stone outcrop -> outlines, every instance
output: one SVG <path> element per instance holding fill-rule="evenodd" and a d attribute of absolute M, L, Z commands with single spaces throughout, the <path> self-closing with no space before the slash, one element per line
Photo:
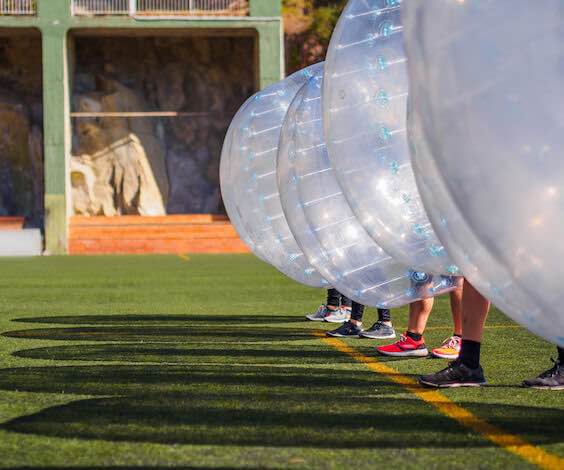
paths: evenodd
<path fill-rule="evenodd" d="M 222 141 L 233 114 L 254 89 L 252 40 L 243 38 L 162 38 L 122 38 L 118 41 L 107 38 L 77 38 L 75 86 L 73 104 L 75 112 L 133 113 L 163 111 L 181 114 L 169 117 L 115 117 L 79 118 L 73 120 L 74 138 L 71 181 L 73 190 L 73 206 L 76 214 L 128 214 L 221 213 L 222 209 L 219 187 L 219 161 Z"/>
<path fill-rule="evenodd" d="M 43 159 L 41 67 L 41 46 L 39 38 L 34 36 L 19 36 L 15 37 L 5 37 L 0 40 L 0 216 L 24 216 L 26 227 L 40 227 L 43 222 Z"/>
<path fill-rule="evenodd" d="M 157 138 L 154 125 L 148 120 L 124 117 L 79 118 L 75 123 L 75 149 L 71 164 L 71 183 L 73 194 L 73 207 L 76 214 L 109 216 L 130 214 L 149 215 L 165 215 L 169 189 L 164 146 Z M 146 109 L 147 105 L 139 95 L 116 81 L 101 79 L 103 92 L 76 96 L 76 109 L 80 112 L 98 113 L 131 112 L 141 109 Z"/>
<path fill-rule="evenodd" d="M 42 211 L 43 177 L 42 133 L 39 127 L 31 123 L 24 106 L 20 104 L 8 104 L 6 99 L 0 99 L 0 215 L 6 216 L 23 215 L 28 223 L 39 223 Z"/>
<path fill-rule="evenodd" d="M 134 133 L 105 145 L 99 152 L 73 157 L 71 161 L 71 182 L 73 193 L 73 206 L 75 214 L 102 215 L 111 216 L 132 214 L 156 216 L 165 214 L 165 204 L 153 171 L 144 148 L 139 139 Z"/>
<path fill-rule="evenodd" d="M 72 110 L 80 112 L 146 112 L 165 111 L 182 113 L 171 117 L 93 117 L 72 119 L 72 155 L 69 166 L 73 209 L 76 214 L 97 215 L 141 214 L 154 215 L 181 213 L 219 213 L 223 211 L 219 189 L 219 161 L 222 141 L 232 116 L 242 103 L 255 89 L 253 38 L 199 37 L 164 37 L 75 37 L 75 56 L 71 59 L 72 79 Z M 25 216 L 27 227 L 41 227 L 43 223 L 44 192 L 41 45 L 39 35 L 18 35 L 0 39 L 0 215 Z"/>

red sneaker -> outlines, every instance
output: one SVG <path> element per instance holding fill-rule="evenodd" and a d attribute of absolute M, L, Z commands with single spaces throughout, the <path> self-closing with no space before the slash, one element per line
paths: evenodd
<path fill-rule="evenodd" d="M 416 357 L 423 357 L 429 355 L 423 337 L 418 342 L 409 337 L 401 334 L 400 340 L 390 345 L 380 346 L 376 348 L 377 352 L 385 356 L 402 357 L 407 357 L 411 356 Z"/>

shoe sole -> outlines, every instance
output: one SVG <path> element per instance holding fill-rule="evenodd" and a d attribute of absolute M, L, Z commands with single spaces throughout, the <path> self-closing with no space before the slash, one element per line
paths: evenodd
<path fill-rule="evenodd" d="M 360 337 L 371 339 L 381 340 L 386 339 L 393 339 L 397 337 L 397 335 L 396 334 L 384 336 L 373 336 L 369 334 L 361 334 Z"/>
<path fill-rule="evenodd" d="M 357 338 L 360 336 L 358 335 L 348 335 L 336 334 L 328 332 L 327 331 L 326 335 L 332 337 L 349 338 Z"/>
<path fill-rule="evenodd" d="M 462 383 L 444 384 L 436 384 L 419 379 L 419 384 L 432 388 L 450 388 L 473 387 L 482 387 L 488 384 L 485 382 Z"/>
<path fill-rule="evenodd" d="M 344 319 L 323 319 L 324 322 L 331 323 L 343 323 L 349 320 L 348 318 Z"/>
<path fill-rule="evenodd" d="M 397 357 L 427 357 L 429 353 L 427 349 L 423 349 L 410 351 L 400 352 L 383 352 L 377 349 L 378 353 L 384 356 Z"/>
<path fill-rule="evenodd" d="M 309 316 L 306 316 L 306 319 L 310 321 L 316 321 L 323 322 L 324 320 L 324 318 L 313 318 Z"/>
<path fill-rule="evenodd" d="M 445 355 L 438 353 L 436 353 L 432 351 L 431 354 L 432 357 L 436 358 L 452 360 L 456 360 L 459 356 L 459 354 L 455 355 Z"/>
<path fill-rule="evenodd" d="M 559 391 L 564 390 L 564 385 L 560 386 L 553 387 L 545 386 L 531 386 L 523 385 L 523 387 L 528 388 L 540 390 L 546 390 L 555 391 Z"/>

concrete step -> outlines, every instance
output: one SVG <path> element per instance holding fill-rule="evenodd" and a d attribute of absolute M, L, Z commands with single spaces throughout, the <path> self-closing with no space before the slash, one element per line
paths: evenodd
<path fill-rule="evenodd" d="M 194 215 L 176 215 L 156 217 L 132 216 L 110 217 L 93 217 L 75 216 L 70 219 L 69 250 L 70 254 L 132 254 L 155 253 L 170 254 L 193 253 L 244 253 L 249 252 L 226 217 L 212 214 L 198 214 Z"/>
<path fill-rule="evenodd" d="M 38 229 L 27 229 L 5 230 L 3 228 L 0 232 L 0 257 L 13 257 L 38 256 L 42 254 L 42 240 L 41 231 Z"/>

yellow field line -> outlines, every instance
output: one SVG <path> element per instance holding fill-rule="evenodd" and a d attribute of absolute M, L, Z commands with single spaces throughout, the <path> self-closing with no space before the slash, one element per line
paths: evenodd
<path fill-rule="evenodd" d="M 362 363 L 374 372 L 385 376 L 401 386 L 435 408 L 444 415 L 471 429 L 497 445 L 531 463 L 548 470 L 562 470 L 564 466 L 564 459 L 529 443 L 517 436 L 508 433 L 478 417 L 466 409 L 458 405 L 437 390 L 423 388 L 413 378 L 403 375 L 396 370 L 380 362 L 375 358 L 364 355 L 344 342 L 335 338 L 329 338 L 319 331 L 313 334 L 320 338 L 324 343 Z"/>
<path fill-rule="evenodd" d="M 185 261 L 187 262 L 190 261 L 190 257 L 188 255 L 184 254 L 178 254 L 178 258 L 179 257 Z"/>

